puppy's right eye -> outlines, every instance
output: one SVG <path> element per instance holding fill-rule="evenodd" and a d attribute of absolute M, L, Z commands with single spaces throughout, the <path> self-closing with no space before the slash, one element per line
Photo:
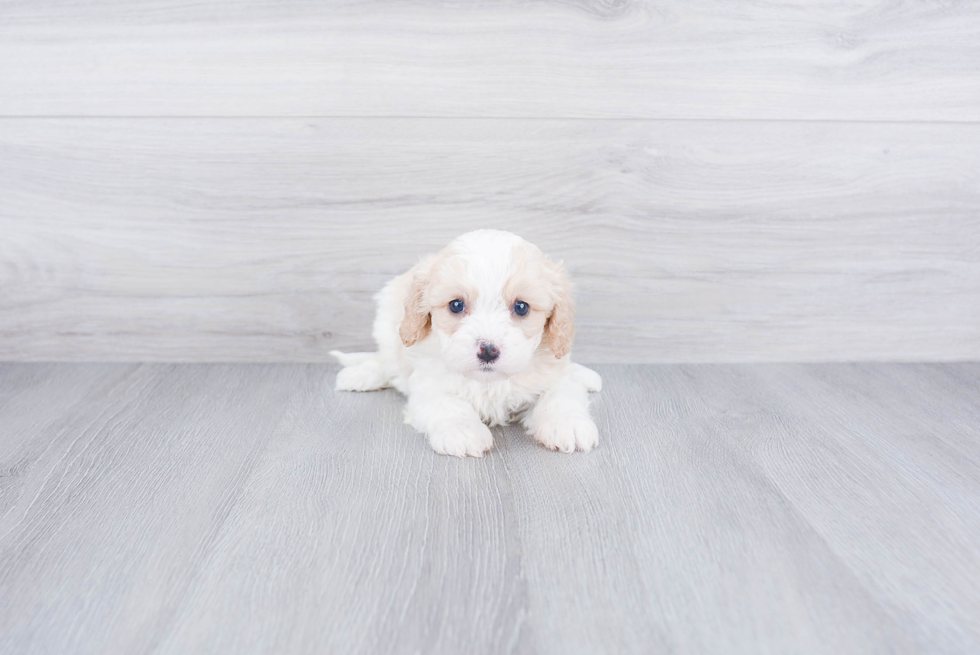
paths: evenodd
<path fill-rule="evenodd" d="M 459 299 L 455 299 L 449 303 L 449 307 L 452 312 L 457 314 L 463 312 L 465 308 L 465 304 L 463 300 Z"/>

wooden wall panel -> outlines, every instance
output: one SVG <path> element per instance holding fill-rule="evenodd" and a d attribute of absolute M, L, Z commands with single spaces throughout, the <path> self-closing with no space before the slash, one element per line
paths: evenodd
<path fill-rule="evenodd" d="M 893 2 L 886 0 L 810 3 L 782 1 L 749 3 L 720 0 L 583 0 L 540 2 L 309 2 L 297 0 L 243 0 L 232 3 L 191 3 L 160 0 L 70 2 L 49 0 L 0 4 L 0 115 L 97 116 L 385 116 L 530 117 L 980 121 L 980 4 L 964 2 Z"/>
<path fill-rule="evenodd" d="M 580 302 L 578 358 L 595 362 L 980 359 L 980 125 L 793 122 L 343 119 L 4 119 L 0 129 L 0 360 L 321 361 L 329 349 L 370 347 L 371 295 L 389 278 L 460 233 L 480 226 L 515 230 L 566 262 L 578 285 Z"/>

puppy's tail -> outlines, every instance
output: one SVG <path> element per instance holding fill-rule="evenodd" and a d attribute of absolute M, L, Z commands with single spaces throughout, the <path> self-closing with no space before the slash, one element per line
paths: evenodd
<path fill-rule="evenodd" d="M 328 353 L 338 360 L 340 364 L 346 367 L 351 366 L 355 366 L 370 360 L 377 358 L 378 353 L 374 352 L 361 352 L 345 353 L 337 350 L 333 350 Z"/>
<path fill-rule="evenodd" d="M 331 351 L 330 354 L 336 358 L 344 367 L 337 375 L 335 389 L 349 391 L 370 391 L 389 387 L 390 379 L 381 362 L 378 353 L 370 352 L 345 353 L 338 351 Z"/>

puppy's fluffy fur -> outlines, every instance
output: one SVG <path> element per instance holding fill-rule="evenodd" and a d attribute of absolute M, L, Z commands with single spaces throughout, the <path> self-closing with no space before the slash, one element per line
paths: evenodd
<path fill-rule="evenodd" d="M 602 379 L 594 372 L 569 360 L 574 334 L 574 312 L 570 283 L 560 264 L 548 260 L 537 247 L 506 231 L 480 230 L 460 236 L 439 253 L 427 257 L 403 275 L 393 278 L 376 297 L 378 309 L 373 332 L 378 353 L 332 353 L 344 366 L 336 378 L 338 390 L 367 391 L 393 386 L 408 397 L 404 421 L 427 435 L 434 451 L 453 456 L 481 456 L 494 445 L 489 426 L 519 421 L 536 440 L 548 448 L 563 452 L 588 451 L 597 444 L 597 430 L 588 410 L 588 391 L 599 391 Z"/>

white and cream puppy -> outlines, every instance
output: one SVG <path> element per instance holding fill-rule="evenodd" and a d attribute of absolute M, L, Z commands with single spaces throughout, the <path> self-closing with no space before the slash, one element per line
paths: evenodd
<path fill-rule="evenodd" d="M 601 377 L 594 371 L 571 362 L 570 353 L 574 335 L 574 311 L 570 283 L 560 263 L 551 262 L 538 248 L 508 231 L 480 230 L 462 235 L 437 254 L 426 257 L 406 273 L 391 280 L 376 296 L 377 310 L 373 333 L 378 353 L 332 353 L 344 366 L 335 380 L 337 390 L 365 391 L 394 387 L 408 397 L 404 421 L 426 434 L 435 452 L 457 456 L 481 456 L 494 445 L 490 427 L 519 420 L 532 436 L 545 447 L 567 453 L 591 450 L 597 443 L 598 431 L 588 411 L 588 392 L 601 390 Z"/>

